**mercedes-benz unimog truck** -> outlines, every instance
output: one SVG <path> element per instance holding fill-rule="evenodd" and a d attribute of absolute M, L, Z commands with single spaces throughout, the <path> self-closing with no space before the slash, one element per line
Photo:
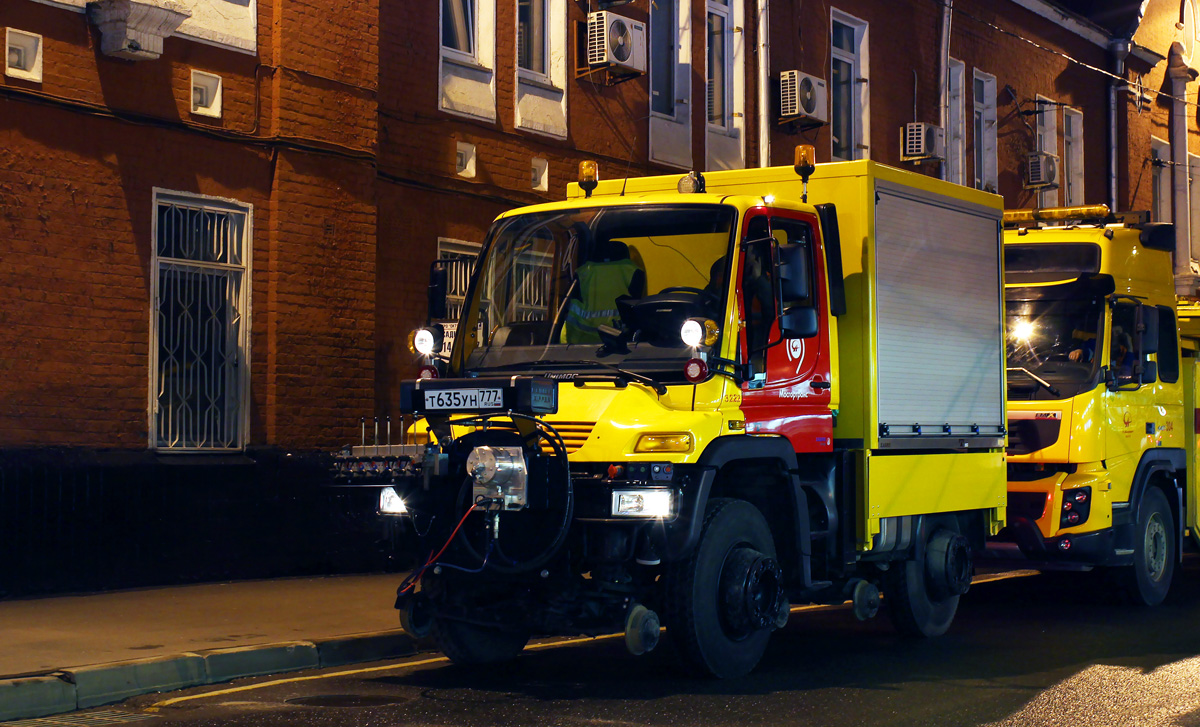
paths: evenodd
<path fill-rule="evenodd" d="M 348 481 L 381 488 L 380 511 L 400 525 L 419 557 L 395 602 L 407 630 L 431 633 L 444 653 L 457 663 L 495 662 L 515 656 L 533 635 L 621 633 L 633 654 L 652 649 L 662 633 L 693 671 L 724 678 L 751 671 L 795 604 L 852 602 L 861 619 L 874 615 L 883 599 L 895 625 L 905 633 L 931 637 L 946 631 L 971 580 L 973 556 L 1005 522 L 1005 419 L 1000 197 L 866 161 L 811 165 L 812 149 L 800 149 L 796 166 L 597 181 L 594 165 L 585 162 L 565 201 L 511 210 L 495 220 L 474 267 L 448 351 L 446 326 L 434 322 L 414 333 L 413 347 L 423 355 L 422 378 L 402 384 L 399 407 L 419 420 L 401 445 L 356 447 L 338 466 Z M 446 294 L 443 275 L 434 270 L 430 302 L 435 320 Z"/>

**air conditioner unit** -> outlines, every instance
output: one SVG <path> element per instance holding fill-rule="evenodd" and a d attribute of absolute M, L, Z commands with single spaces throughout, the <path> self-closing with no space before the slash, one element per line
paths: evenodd
<path fill-rule="evenodd" d="M 1029 189 L 1053 189 L 1059 187 L 1059 156 L 1041 151 L 1028 154 L 1026 168 L 1026 178 L 1024 188 Z"/>
<path fill-rule="evenodd" d="M 825 80 L 794 70 L 780 72 L 780 99 L 781 117 L 785 118 L 798 117 L 810 119 L 824 123 L 828 121 L 829 108 L 827 86 Z"/>
<path fill-rule="evenodd" d="M 647 38 L 645 23 L 637 21 L 606 11 L 588 13 L 587 36 L 587 54 L 589 66 L 611 65 L 642 73 L 646 72 Z"/>
<path fill-rule="evenodd" d="M 943 128 L 926 122 L 911 122 L 902 126 L 901 161 L 917 161 L 940 160 L 945 159 L 945 132 Z"/>

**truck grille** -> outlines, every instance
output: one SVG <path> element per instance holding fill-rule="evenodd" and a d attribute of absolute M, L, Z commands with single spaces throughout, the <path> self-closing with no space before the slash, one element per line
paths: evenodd
<path fill-rule="evenodd" d="M 588 439 L 596 423 L 592 422 L 547 420 L 547 423 L 555 428 L 563 438 L 568 454 L 578 451 Z M 542 450 L 546 453 L 552 453 L 552 448 L 543 439 Z"/>

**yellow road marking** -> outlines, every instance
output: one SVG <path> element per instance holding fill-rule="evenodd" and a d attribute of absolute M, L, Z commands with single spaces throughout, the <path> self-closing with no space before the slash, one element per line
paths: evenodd
<path fill-rule="evenodd" d="M 278 685 L 415 667 L 438 663 L 450 662 L 447 656 L 438 656 L 411 662 L 348 670 L 316 675 L 292 677 L 168 699 L 156 703 L 142 711 L 154 712 L 161 708 L 171 706 L 182 702 L 249 691 Z M 581 637 L 547 641 L 527 645 L 526 650 L 537 650 L 625 637 L 622 632 L 591 637 Z M 1023 570 L 974 577 L 972 583 L 982 583 L 1037 575 L 1039 571 Z M 841 609 L 848 601 L 842 604 L 816 604 L 791 606 L 790 613 L 809 611 Z"/>

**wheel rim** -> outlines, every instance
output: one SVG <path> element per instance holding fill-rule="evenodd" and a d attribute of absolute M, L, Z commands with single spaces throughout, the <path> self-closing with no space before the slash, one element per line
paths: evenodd
<path fill-rule="evenodd" d="M 719 617 L 726 633 L 736 640 L 744 639 L 756 631 L 770 627 L 777 619 L 783 593 L 781 572 L 775 560 L 750 547 L 737 547 L 730 550 L 725 559 L 719 579 Z"/>
<path fill-rule="evenodd" d="M 1145 556 L 1145 564 L 1149 578 L 1154 581 L 1160 580 L 1165 572 L 1167 559 L 1166 534 L 1166 528 L 1160 513 L 1153 513 L 1147 523 L 1143 547 Z"/>

